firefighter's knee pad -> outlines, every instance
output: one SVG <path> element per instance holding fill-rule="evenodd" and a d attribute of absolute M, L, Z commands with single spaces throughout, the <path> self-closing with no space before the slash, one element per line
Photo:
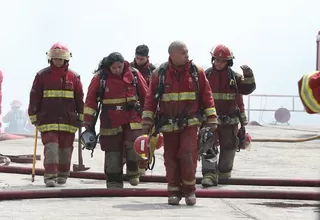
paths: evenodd
<path fill-rule="evenodd" d="M 219 159 L 218 168 L 220 173 L 227 173 L 232 171 L 234 160 L 236 152 L 236 149 L 220 149 L 220 155 Z"/>
<path fill-rule="evenodd" d="M 58 152 L 59 152 L 58 148 L 58 144 L 54 142 L 50 142 L 45 145 L 45 156 L 44 163 L 47 164 L 58 164 L 59 162 L 59 156 Z"/>

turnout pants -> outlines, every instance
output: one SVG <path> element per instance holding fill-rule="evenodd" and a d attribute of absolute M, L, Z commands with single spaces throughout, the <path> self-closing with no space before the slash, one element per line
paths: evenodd
<path fill-rule="evenodd" d="M 67 178 L 70 174 L 70 168 L 73 149 L 73 143 L 75 138 L 75 134 L 63 131 L 50 131 L 41 133 L 41 137 L 44 148 L 44 169 L 45 167 L 44 181 L 51 179 L 56 180 L 57 177 L 62 177 Z"/>
<path fill-rule="evenodd" d="M 136 129 L 132 130 L 128 124 L 122 126 L 122 132 L 115 135 L 105 136 L 100 136 L 100 142 L 101 148 L 105 153 L 105 158 L 104 171 L 107 177 L 107 183 L 116 183 L 123 184 L 123 149 L 125 149 L 126 159 L 126 163 L 127 171 L 126 173 L 129 179 L 139 177 L 138 161 L 135 150 L 133 146 L 134 140 L 142 134 L 142 129 Z"/>
<path fill-rule="evenodd" d="M 191 193 L 195 191 L 196 178 L 197 158 L 198 154 L 197 137 L 197 126 L 188 127 L 180 132 L 173 132 L 163 133 L 164 137 L 164 163 L 166 170 L 166 178 L 168 185 L 168 190 L 169 196 L 182 196 L 182 194 L 186 194 Z"/>

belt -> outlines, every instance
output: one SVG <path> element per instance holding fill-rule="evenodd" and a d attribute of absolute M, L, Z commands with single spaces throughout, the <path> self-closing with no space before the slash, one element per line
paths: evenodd
<path fill-rule="evenodd" d="M 124 107 L 125 106 L 104 106 L 103 108 L 107 110 L 117 110 L 115 111 L 125 110 Z"/>

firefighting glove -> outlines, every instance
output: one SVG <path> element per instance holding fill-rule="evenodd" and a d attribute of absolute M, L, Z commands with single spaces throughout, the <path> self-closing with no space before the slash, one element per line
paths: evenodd
<path fill-rule="evenodd" d="M 142 124 L 142 130 L 143 134 L 149 134 L 151 130 L 152 126 L 149 124 Z"/>
<path fill-rule="evenodd" d="M 253 75 L 252 69 L 248 66 L 247 65 L 243 65 L 239 67 L 241 68 L 243 72 L 243 76 L 246 77 L 252 77 Z"/>
<path fill-rule="evenodd" d="M 208 122 L 207 127 L 209 127 L 211 132 L 213 132 L 217 129 L 218 125 L 215 123 L 209 123 Z"/>

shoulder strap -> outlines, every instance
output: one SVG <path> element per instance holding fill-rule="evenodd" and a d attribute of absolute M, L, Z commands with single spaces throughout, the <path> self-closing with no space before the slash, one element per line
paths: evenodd
<path fill-rule="evenodd" d="M 195 85 L 196 89 L 196 99 L 199 100 L 199 96 L 200 88 L 199 84 L 198 67 L 192 62 L 191 64 L 190 73 Z"/>
<path fill-rule="evenodd" d="M 103 96 L 105 91 L 107 78 L 107 74 L 102 70 L 99 70 L 101 71 L 97 74 L 99 74 L 100 84 L 97 96 L 97 99 L 100 104 L 102 103 Z"/>
<path fill-rule="evenodd" d="M 157 90 L 157 93 L 155 98 L 159 101 L 161 98 L 164 92 L 164 86 L 166 73 L 168 69 L 168 62 L 164 62 L 166 63 L 161 64 L 159 68 L 159 82 Z M 197 66 L 193 63 L 191 63 L 190 68 L 190 74 L 195 84 L 196 90 L 196 98 L 198 99 L 200 89 L 199 82 L 198 74 L 198 70 Z"/>
<path fill-rule="evenodd" d="M 131 66 L 130 67 L 134 77 L 132 84 L 134 86 L 135 94 L 138 101 L 139 97 L 137 85 L 138 85 L 137 74 L 138 70 L 135 68 Z"/>
<path fill-rule="evenodd" d="M 165 76 L 168 69 L 168 62 L 164 62 L 166 63 L 162 63 L 159 68 L 158 77 L 159 75 L 159 81 L 158 86 L 156 90 L 155 99 L 159 102 L 164 92 L 165 82 Z"/>
<path fill-rule="evenodd" d="M 237 83 L 236 74 L 231 68 L 227 68 L 229 69 L 227 70 L 230 81 L 230 86 L 234 86 L 235 90 L 236 90 L 236 94 L 239 95 L 238 87 Z"/>
<path fill-rule="evenodd" d="M 97 122 L 100 112 L 102 106 L 103 98 L 105 91 L 107 78 L 107 74 L 102 70 L 101 70 L 97 73 L 99 76 L 99 81 L 100 79 L 99 86 L 99 90 L 97 92 L 97 96 L 98 108 L 96 114 L 95 113 L 94 117 L 92 124 L 93 129 L 94 128 Z"/>
<path fill-rule="evenodd" d="M 212 71 L 212 67 L 211 67 L 207 69 L 206 68 L 205 73 L 207 78 L 211 75 Z"/>

